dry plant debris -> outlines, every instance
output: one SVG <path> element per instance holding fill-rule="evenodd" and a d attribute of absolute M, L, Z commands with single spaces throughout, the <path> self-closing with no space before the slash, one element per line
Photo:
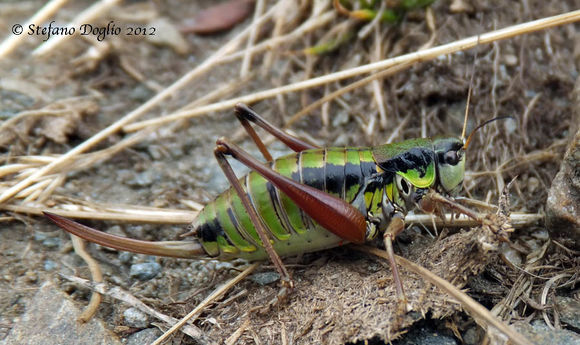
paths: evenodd
<path fill-rule="evenodd" d="M 186 38 L 193 51 L 190 60 L 139 39 L 119 36 L 100 46 L 93 37 L 28 41 L 8 38 L 0 46 L 0 71 L 11 73 L 10 80 L 30 83 L 34 88 L 9 89 L 0 77 L 3 111 L 7 99 L 17 105 L 2 124 L 0 140 L 11 145 L 1 150 L 0 189 L 2 231 L 1 256 L 0 307 L 11 319 L 0 319 L 0 337 L 20 312 L 5 292 L 25 294 L 35 283 L 21 272 L 38 270 L 43 280 L 53 275 L 41 263 L 46 258 L 69 265 L 70 254 L 52 251 L 35 242 L 28 243 L 28 232 L 36 224 L 21 214 L 38 214 L 49 206 L 67 211 L 69 216 L 149 222 L 184 223 L 194 214 L 190 211 L 162 209 L 187 207 L 191 198 L 203 204 L 216 194 L 220 181 L 208 160 L 215 137 L 235 132 L 230 112 L 235 102 L 259 102 L 257 110 L 281 126 L 292 123 L 291 130 L 320 144 L 365 146 L 407 138 L 459 132 L 474 57 L 465 48 L 477 46 L 471 120 L 474 124 L 497 115 L 513 115 L 516 123 L 496 124 L 485 129 L 470 148 L 464 193 L 486 203 L 497 199 L 507 181 L 518 175 L 513 187 L 512 210 L 535 216 L 543 211 L 548 189 L 569 139 L 564 133 L 574 126 L 570 96 L 578 69 L 573 43 L 578 36 L 572 22 L 579 18 L 574 1 L 517 2 L 507 10 L 501 1 L 435 3 L 427 10 L 419 10 L 392 26 L 378 20 L 360 22 L 337 13 L 331 1 L 289 1 L 256 1 L 254 16 L 221 36 Z M 411 313 L 393 323 L 393 290 L 390 273 L 382 261 L 338 250 L 314 256 L 320 260 L 293 270 L 298 288 L 287 306 L 276 311 L 276 318 L 234 319 L 250 308 L 263 304 L 278 291 L 276 286 L 260 286 L 245 280 L 228 296 L 241 296 L 204 310 L 197 324 L 207 335 L 242 343 L 281 341 L 336 343 L 379 336 L 389 340 L 424 315 Z M 497 314 L 507 322 L 541 317 L 554 327 L 561 325 L 552 294 L 577 292 L 578 255 L 564 239 L 553 240 L 541 227 L 527 225 L 512 236 L 513 248 L 500 248 L 502 261 L 492 251 L 484 254 L 478 240 L 484 228 L 427 241 L 413 231 L 403 237 L 398 248 L 405 257 L 424 266 L 458 286 L 466 284 L 477 299 L 497 307 Z M 21 15 L 22 23 L 58 18 L 60 22 L 75 25 L 87 19 L 105 25 L 113 17 L 139 26 L 163 17 L 178 23 L 212 4 L 148 4 L 149 11 L 134 11 L 118 1 L 100 1 L 93 4 L 52 1 L 42 9 Z M 167 308 L 176 317 L 189 312 L 168 303 L 186 298 L 199 284 L 187 263 L 165 260 L 163 276 L 137 285 L 125 273 L 126 267 L 114 253 L 96 251 L 105 264 L 105 277 L 159 308 Z M 455 315 L 462 307 L 413 274 L 405 272 L 404 283 L 415 306 L 433 318 Z M 149 239 L 176 236 L 175 228 L 158 231 L 149 226 L 125 228 Z M 544 25 L 564 25 L 547 31 L 516 37 Z M 10 30 L 7 12 L 0 11 L 2 33 Z M 485 275 L 493 275 L 501 284 L 482 279 L 483 263 L 489 263 Z M 114 326 L 120 323 L 113 312 L 100 314 Z M 67 61 L 79 58 L 79 67 L 73 74 Z M 91 95 L 89 103 L 65 101 Z M 84 298 L 81 287 L 69 287 L 72 293 Z M 207 294 L 215 285 L 205 281 L 202 287 Z M 312 47 L 327 47 L 312 55 Z M 538 20 L 515 28 L 510 25 Z"/>
<path fill-rule="evenodd" d="M 82 132 L 83 118 L 93 116 L 99 111 L 98 106 L 92 99 L 75 97 L 76 98 L 59 100 L 40 109 L 21 112 L 10 119 L 3 122 L 0 126 L 0 148 L 5 150 L 9 149 L 13 155 L 20 155 L 26 152 L 29 146 L 42 147 L 44 144 L 43 139 L 47 139 L 59 144 L 64 144 L 68 142 L 68 138 L 77 132 Z M 31 143 L 30 139 L 34 139 Z"/>

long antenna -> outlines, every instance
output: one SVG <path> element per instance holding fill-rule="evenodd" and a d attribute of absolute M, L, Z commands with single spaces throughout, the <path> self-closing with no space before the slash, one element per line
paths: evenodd
<path fill-rule="evenodd" d="M 467 123 L 467 121 L 469 113 L 469 107 L 471 98 L 473 82 L 474 78 L 475 70 L 475 64 L 477 60 L 477 52 L 476 50 L 474 57 L 474 61 L 472 67 L 469 87 L 468 89 L 467 102 L 465 110 L 464 121 L 463 129 L 462 132 L 461 136 L 461 140 L 465 142 L 465 138 Z M 479 45 L 480 37 L 478 34 L 477 39 L 476 47 Z"/>
<path fill-rule="evenodd" d="M 486 125 L 494 121 L 499 120 L 506 119 L 511 118 L 509 119 L 514 119 L 514 117 L 510 116 L 499 116 L 501 117 L 496 117 L 488 120 L 478 125 L 469 135 L 467 139 L 464 143 L 463 150 L 467 150 L 469 144 L 472 139 L 474 133 L 481 128 Z"/>

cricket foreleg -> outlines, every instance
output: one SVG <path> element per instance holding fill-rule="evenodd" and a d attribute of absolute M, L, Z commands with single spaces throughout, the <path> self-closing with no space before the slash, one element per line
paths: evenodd
<path fill-rule="evenodd" d="M 404 220 L 400 214 L 395 214 L 392 218 L 384 234 L 384 242 L 393 276 L 398 301 L 398 305 L 403 311 L 407 311 L 407 299 L 405 295 L 397 264 L 395 260 L 395 256 L 393 246 L 393 242 L 397 235 L 403 231 L 405 227 Z"/>

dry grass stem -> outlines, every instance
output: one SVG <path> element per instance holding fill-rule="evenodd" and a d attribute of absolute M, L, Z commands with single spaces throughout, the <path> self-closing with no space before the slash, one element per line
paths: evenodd
<path fill-rule="evenodd" d="M 572 276 L 572 273 L 565 272 L 557 275 L 551 278 L 545 283 L 540 299 L 540 305 L 545 308 L 542 311 L 542 316 L 544 320 L 550 329 L 555 329 L 560 327 L 557 323 L 553 324 L 550 320 L 547 313 L 546 307 L 548 294 L 550 289 L 558 280 Z M 557 312 L 555 309 L 554 314 L 555 315 L 554 319 L 557 320 Z"/>
<path fill-rule="evenodd" d="M 35 192 L 41 190 L 49 185 L 51 182 L 50 178 L 44 177 L 42 180 L 35 184 L 29 187 L 24 189 L 17 194 L 15 198 L 26 198 L 33 194 Z"/>
<path fill-rule="evenodd" d="M 42 109 L 36 110 L 26 111 L 22 112 L 0 124 L 0 131 L 6 131 L 16 123 L 23 120 L 26 117 L 58 116 L 62 116 L 70 114 L 70 111 L 63 111 L 63 109 Z"/>
<path fill-rule="evenodd" d="M 387 116 L 386 109 L 383 98 L 384 91 L 382 88 L 382 84 L 377 80 L 373 80 L 373 89 L 375 101 L 377 105 L 379 112 L 380 123 L 381 129 L 386 129 L 388 124 L 387 120 Z M 375 39 L 374 60 L 377 61 L 382 59 L 381 50 L 382 52 L 381 35 L 378 25 L 374 30 L 375 36 L 374 34 Z M 373 132 L 369 130 L 366 134 L 370 136 Z M 371 128 L 371 126 L 368 127 Z"/>
<path fill-rule="evenodd" d="M 285 124 L 284 128 L 287 128 L 317 108 L 327 103 L 332 100 L 334 100 L 344 94 L 359 88 L 376 80 L 384 78 L 388 76 L 393 75 L 412 66 L 412 63 L 406 63 L 392 67 L 380 72 L 373 74 L 330 93 L 308 105 L 292 116 Z"/>
<path fill-rule="evenodd" d="M 388 144 L 394 142 L 394 140 L 400 136 L 403 129 L 407 124 L 411 117 L 411 114 L 407 114 L 399 124 L 392 132 L 389 136 L 384 142 Z"/>
<path fill-rule="evenodd" d="M 242 64 L 240 72 L 240 78 L 246 77 L 249 73 L 253 54 L 250 49 L 255 43 L 257 36 L 259 29 L 260 31 L 261 25 L 259 24 L 255 24 L 259 19 L 264 10 L 265 4 L 265 0 L 257 0 L 255 4 L 255 8 L 253 22 L 251 26 L 251 30 L 247 41 L 246 52 L 243 57 Z"/>
<path fill-rule="evenodd" d="M 92 22 L 93 21 L 100 16 L 104 15 L 107 11 L 120 2 L 120 0 L 101 0 L 85 10 L 74 19 L 71 22 L 68 26 L 68 28 L 76 28 L 83 24 Z M 31 54 L 36 57 L 41 57 L 48 54 L 60 44 L 73 37 L 76 35 L 56 35 L 35 49 Z"/>
<path fill-rule="evenodd" d="M 452 214 L 445 214 L 443 219 L 431 214 L 410 214 L 405 217 L 405 222 L 411 224 L 416 224 L 428 227 L 432 226 L 441 227 L 473 227 L 481 223 L 464 215 L 455 216 L 454 218 Z M 514 228 L 524 228 L 536 224 L 544 218 L 544 214 L 528 213 L 522 213 L 514 212 L 510 214 L 510 221 Z"/>
<path fill-rule="evenodd" d="M 249 81 L 252 80 L 255 75 L 251 73 L 242 78 L 235 79 L 224 84 L 212 91 L 199 98 L 196 99 L 177 111 L 183 111 L 197 107 L 203 105 L 220 98 L 238 91 L 246 87 Z"/>
<path fill-rule="evenodd" d="M 272 39 L 278 39 L 282 35 L 284 27 L 287 21 L 287 13 L 293 13 L 298 11 L 294 8 L 298 5 L 291 0 L 282 0 L 283 4 L 279 7 L 278 11 L 274 16 L 274 28 L 272 31 Z M 260 73 L 263 78 L 271 68 L 279 52 L 277 52 L 279 44 L 275 44 L 271 46 L 270 50 L 266 52 L 264 59 L 262 72 Z"/>
<path fill-rule="evenodd" d="M 378 11 L 375 17 L 368 24 L 363 27 L 358 31 L 357 36 L 359 39 L 363 39 L 367 37 L 371 30 L 375 32 L 375 34 L 380 33 L 379 27 L 382 16 L 386 8 L 386 3 L 382 2 Z M 375 43 L 376 45 L 376 40 Z"/>
<path fill-rule="evenodd" d="M 242 325 L 233 333 L 226 339 L 225 344 L 228 345 L 234 345 L 236 342 L 246 330 L 250 324 L 250 320 L 246 319 Z"/>
<path fill-rule="evenodd" d="M 336 18 L 336 13 L 331 10 L 324 13 L 316 14 L 286 35 L 275 36 L 272 38 L 261 42 L 245 50 L 243 50 L 229 54 L 219 59 L 218 64 L 222 64 L 232 62 L 244 57 L 248 53 L 256 54 L 256 53 L 273 51 L 277 47 L 282 44 L 291 42 L 302 38 L 307 33 L 323 27 L 331 22 Z"/>
<path fill-rule="evenodd" d="M 90 255 L 86 250 L 86 242 L 80 238 L 74 235 L 70 235 L 72 240 L 73 246 L 76 254 L 80 256 L 87 264 L 89 268 L 91 275 L 92 281 L 96 283 L 103 283 L 103 277 L 102 272 L 99 265 Z M 99 306 L 102 299 L 102 295 L 100 293 L 96 292 L 91 295 L 90 301 L 86 308 L 79 317 L 79 322 L 85 323 L 89 321 L 94 315 L 97 311 Z"/>
<path fill-rule="evenodd" d="M 22 25 L 25 28 L 29 27 L 30 24 L 34 24 L 41 23 L 45 21 L 60 9 L 69 0 L 52 0 L 48 2 L 31 17 L 26 23 Z M 27 38 L 27 35 L 9 35 L 0 45 L 0 60 L 9 54 L 20 44 Z"/>
<path fill-rule="evenodd" d="M 195 218 L 197 212 L 174 209 L 147 207 L 140 207 L 125 205 L 98 205 L 98 207 L 92 207 L 76 204 L 64 204 L 59 206 L 66 209 L 62 209 L 51 208 L 50 211 L 64 217 L 80 219 L 107 220 L 138 223 L 167 224 L 188 224 Z M 47 206 L 41 205 L 32 206 L 12 205 L 0 205 L 0 209 L 8 211 L 36 215 L 41 216 L 43 211 L 47 210 Z"/>

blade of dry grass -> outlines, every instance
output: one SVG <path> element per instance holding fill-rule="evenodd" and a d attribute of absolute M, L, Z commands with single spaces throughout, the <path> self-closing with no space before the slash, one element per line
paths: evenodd
<path fill-rule="evenodd" d="M 26 23 L 21 26 L 24 28 L 28 28 L 30 24 L 36 24 L 41 23 L 45 21 L 60 9 L 69 0 L 52 0 L 47 3 L 32 16 Z M 10 53 L 23 41 L 29 37 L 25 34 L 15 35 L 13 34 L 5 39 L 0 46 L 0 60 L 6 56 Z"/>
<path fill-rule="evenodd" d="M 274 49 L 279 45 L 284 43 L 288 43 L 301 38 L 307 33 L 326 25 L 336 18 L 336 12 L 332 10 L 325 12 L 314 12 L 310 18 L 299 26 L 286 35 L 275 36 L 272 38 L 261 42 L 245 50 L 233 53 L 223 57 L 218 62 L 218 64 L 228 63 L 242 58 L 245 54 L 250 53 L 256 54 L 257 53 L 267 51 Z"/>
<path fill-rule="evenodd" d="M 545 307 L 547 302 L 548 293 L 551 287 L 560 279 L 572 276 L 572 273 L 562 273 L 553 277 L 546 282 L 542 291 L 540 302 L 541 307 Z M 553 329 L 559 328 L 552 324 L 549 318 L 546 309 L 542 310 L 542 315 L 544 320 L 550 329 L 555 330 Z"/>
<path fill-rule="evenodd" d="M 447 227 L 472 227 L 480 224 L 480 223 L 464 215 L 456 216 L 455 217 L 451 214 L 445 214 L 444 216 L 445 220 L 431 214 L 412 214 L 405 217 L 405 223 L 411 224 L 411 223 L 423 225 L 428 227 L 433 224 L 438 227 L 446 226 Z M 544 214 L 514 212 L 510 214 L 510 222 L 514 228 L 524 228 L 535 224 L 544 218 Z"/>
<path fill-rule="evenodd" d="M 253 54 L 250 49 L 254 45 L 259 31 L 262 25 L 258 24 L 252 24 L 251 27 L 251 31 L 248 38 L 247 42 L 246 53 L 243 58 L 240 73 L 240 78 L 244 78 L 249 74 L 252 60 Z M 256 2 L 254 16 L 253 20 L 254 22 L 258 21 L 260 17 L 264 10 L 265 4 L 265 0 L 257 0 Z"/>
<path fill-rule="evenodd" d="M 71 235 L 73 246 L 76 254 L 80 256 L 87 264 L 89 268 L 91 275 L 92 281 L 98 283 L 103 282 L 103 277 L 102 272 L 99 265 L 90 255 L 86 250 L 86 242 L 77 236 Z M 88 322 L 94 315 L 97 311 L 101 301 L 102 296 L 99 292 L 94 292 L 91 296 L 89 303 L 79 317 L 79 321 L 82 323 Z"/>
<path fill-rule="evenodd" d="M 88 8 L 71 21 L 67 28 L 78 28 L 80 25 L 91 22 L 95 19 L 102 15 L 112 7 L 121 1 L 119 0 L 101 0 Z M 46 55 L 60 44 L 69 39 L 77 35 L 55 35 L 47 41 L 42 44 L 32 52 L 32 56 L 39 57 Z"/>
<path fill-rule="evenodd" d="M 155 224 L 189 224 L 195 217 L 198 212 L 174 209 L 163 209 L 151 207 L 139 207 L 124 205 L 107 205 L 95 204 L 99 207 L 91 207 L 77 204 L 73 205 L 60 205 L 60 207 L 65 207 L 69 209 L 50 209 L 42 205 L 32 206 L 10 205 L 0 205 L 0 209 L 13 212 L 37 215 L 41 216 L 43 211 L 48 211 L 64 217 L 79 219 L 108 220 L 136 223 L 141 222 Z"/>
<path fill-rule="evenodd" d="M 249 318 L 244 321 L 244 322 L 237 330 L 226 339 L 225 344 L 226 345 L 234 345 L 241 336 L 243 334 L 250 324 L 250 320 Z"/>
<path fill-rule="evenodd" d="M 383 71 L 373 74 L 339 89 L 308 105 L 292 116 L 286 123 L 284 127 L 286 129 L 300 119 L 308 114 L 315 109 L 332 100 L 337 98 L 342 95 L 372 82 L 378 79 L 381 79 L 399 72 L 412 66 L 411 62 L 391 67 Z"/>

